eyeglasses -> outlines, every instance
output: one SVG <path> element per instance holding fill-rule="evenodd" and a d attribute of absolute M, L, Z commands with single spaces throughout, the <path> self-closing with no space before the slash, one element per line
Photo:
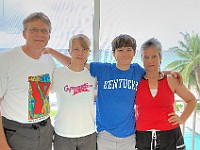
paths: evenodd
<path fill-rule="evenodd" d="M 42 29 L 34 28 L 30 28 L 29 31 L 34 34 L 39 33 L 39 31 L 43 34 L 49 34 L 50 32 L 50 30 L 48 29 Z"/>

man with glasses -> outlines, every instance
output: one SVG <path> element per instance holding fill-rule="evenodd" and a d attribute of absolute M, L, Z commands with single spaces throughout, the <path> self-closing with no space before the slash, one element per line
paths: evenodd
<path fill-rule="evenodd" d="M 25 45 L 14 48 L 4 53 L 0 57 L 0 99 L 2 99 L 1 103 L 0 132 L 0 149 L 5 150 L 12 150 L 10 149 L 19 150 L 51 150 L 54 130 L 53 129 L 49 115 L 50 114 L 49 91 L 53 71 L 55 67 L 55 63 L 51 57 L 47 54 L 42 53 L 50 38 L 51 28 L 51 23 L 48 17 L 44 14 L 40 12 L 36 12 L 29 15 L 23 22 L 24 29 L 23 32 L 23 36 L 26 41 Z"/>

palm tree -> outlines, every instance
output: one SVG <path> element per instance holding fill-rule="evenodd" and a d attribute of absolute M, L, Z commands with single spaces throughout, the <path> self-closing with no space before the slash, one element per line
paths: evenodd
<path fill-rule="evenodd" d="M 183 81 L 187 86 L 189 89 L 194 88 L 199 96 L 200 96 L 200 38 L 198 34 L 196 33 L 192 33 L 192 35 L 188 34 L 180 33 L 183 35 L 184 39 L 184 41 L 179 41 L 179 46 L 176 46 L 172 48 L 169 49 L 172 50 L 180 57 L 180 60 L 176 60 L 170 63 L 165 69 L 172 69 L 181 73 L 183 77 Z"/>

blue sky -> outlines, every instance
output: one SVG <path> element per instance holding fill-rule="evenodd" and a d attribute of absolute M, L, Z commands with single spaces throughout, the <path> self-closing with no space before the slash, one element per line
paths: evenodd
<path fill-rule="evenodd" d="M 183 40 L 180 32 L 186 32 L 190 33 L 194 32 L 200 33 L 200 21 L 199 12 L 200 0 L 122 0 L 109 0 L 109 4 L 107 0 L 101 0 L 101 18 L 100 41 L 100 48 L 102 49 L 109 50 L 112 39 L 116 36 L 122 33 L 129 34 L 137 39 L 138 49 L 142 43 L 149 38 L 154 37 L 160 39 L 164 50 L 177 45 L 179 40 Z M 36 11 L 42 11 L 48 15 L 52 21 L 53 29 L 49 45 L 55 48 L 68 48 L 68 40 L 73 34 L 84 33 L 92 39 L 92 28 L 93 24 L 92 20 L 93 12 L 93 0 L 82 0 L 28 0 L 20 0 L 16 1 L 12 0 L 0 0 L 0 43 L 1 47 L 14 47 L 23 44 L 25 39 L 21 36 L 22 28 L 22 19 L 30 13 Z"/>

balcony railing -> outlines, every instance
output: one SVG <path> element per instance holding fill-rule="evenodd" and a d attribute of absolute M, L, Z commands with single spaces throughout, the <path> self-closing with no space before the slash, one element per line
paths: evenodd
<path fill-rule="evenodd" d="M 198 123 L 197 116 L 197 111 L 200 111 L 198 110 L 197 110 L 197 106 L 190 117 L 194 117 L 192 119 L 192 125 L 190 127 L 192 130 L 192 137 L 191 150 L 194 150 L 195 140 L 195 135 L 196 133 L 200 134 L 200 133 L 197 132 L 196 131 L 196 124 Z M 182 103 L 183 105 L 183 109 L 185 105 L 185 104 L 183 100 L 176 100 L 176 105 L 178 103 Z M 185 123 L 183 124 L 181 129 L 182 129 L 183 136 L 184 136 L 185 130 Z M 198 98 L 197 101 L 197 103 L 200 103 L 200 98 Z M 200 124 L 200 119 L 199 122 Z M 200 130 L 198 131 L 200 132 Z"/>

